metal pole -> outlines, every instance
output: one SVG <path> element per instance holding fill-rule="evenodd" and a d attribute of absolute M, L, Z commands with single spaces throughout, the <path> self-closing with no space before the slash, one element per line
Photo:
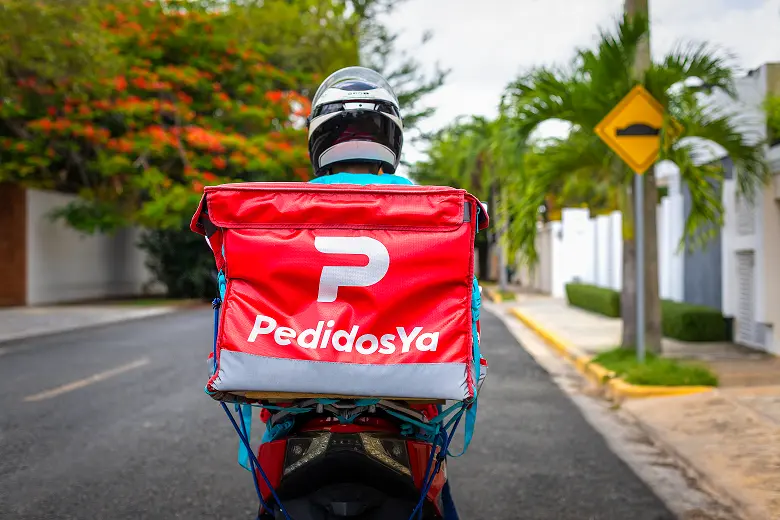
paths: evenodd
<path fill-rule="evenodd" d="M 637 323 L 636 345 L 637 359 L 639 363 L 644 363 L 645 359 L 645 285 L 644 266 L 645 262 L 644 239 L 644 188 L 642 175 L 635 173 L 635 230 L 636 252 L 636 311 L 637 315 L 636 319 Z"/>
<path fill-rule="evenodd" d="M 637 323 L 636 348 L 638 362 L 643 363 L 645 359 L 645 272 L 644 209 L 644 189 L 642 175 L 635 174 L 635 216 L 636 264 L 636 301 Z M 648 32 L 647 38 L 642 38 L 637 46 L 634 67 L 634 77 L 642 83 L 645 75 L 651 64 L 650 36 Z M 632 16 L 643 14 L 649 17 L 649 0 L 625 0 L 625 11 L 627 15 Z"/>

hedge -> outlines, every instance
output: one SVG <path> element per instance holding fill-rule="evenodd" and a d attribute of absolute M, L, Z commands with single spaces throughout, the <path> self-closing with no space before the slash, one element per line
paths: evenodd
<path fill-rule="evenodd" d="M 664 336 L 684 341 L 695 342 L 724 341 L 730 341 L 730 334 L 726 318 L 718 310 L 708 307 L 666 300 L 662 300 L 662 327 Z M 610 317 L 621 317 L 620 292 L 610 289 L 581 283 L 571 283 L 566 285 L 567 298 L 570 305 Z"/>
<path fill-rule="evenodd" d="M 730 341 L 726 320 L 719 310 L 707 307 L 664 300 L 662 304 L 662 327 L 664 336 L 684 341 L 700 342 L 713 341 Z"/>
<path fill-rule="evenodd" d="M 613 290 L 586 284 L 574 283 L 566 284 L 566 291 L 569 304 L 578 307 L 600 314 L 611 317 L 620 317 L 621 313 L 620 302 L 620 293 Z"/>

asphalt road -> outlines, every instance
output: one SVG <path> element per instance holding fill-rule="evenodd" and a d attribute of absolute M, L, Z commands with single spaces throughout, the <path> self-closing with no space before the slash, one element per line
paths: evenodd
<path fill-rule="evenodd" d="M 16 343 L 0 359 L 0 519 L 72 519 L 105 520 L 186 518 L 191 519 L 252 519 L 257 509 L 251 477 L 235 463 L 237 439 L 219 406 L 203 393 L 212 314 L 205 309 Z M 510 519 L 589 520 L 597 519 L 666 520 L 674 516 L 608 447 L 567 398 L 494 316 L 485 313 L 482 329 L 485 354 L 491 367 L 480 401 L 478 427 L 468 454 L 450 462 L 449 473 L 462 519 Z"/>

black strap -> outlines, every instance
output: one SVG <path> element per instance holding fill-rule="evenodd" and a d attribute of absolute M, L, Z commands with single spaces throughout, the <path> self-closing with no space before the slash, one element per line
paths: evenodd
<path fill-rule="evenodd" d="M 471 222 L 471 208 L 472 206 L 470 201 L 466 201 L 464 207 L 464 218 L 463 222 Z"/>
<path fill-rule="evenodd" d="M 215 234 L 218 229 L 210 220 L 207 212 L 203 211 L 199 218 L 199 222 L 204 229 L 207 237 L 209 238 Z"/>

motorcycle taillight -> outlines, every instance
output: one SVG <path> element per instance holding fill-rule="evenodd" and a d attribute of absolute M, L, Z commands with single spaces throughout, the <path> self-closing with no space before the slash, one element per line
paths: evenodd
<path fill-rule="evenodd" d="M 380 462 L 401 473 L 411 476 L 411 472 L 406 442 L 401 440 L 376 437 L 368 433 L 361 433 L 360 436 L 367 454 Z"/>
<path fill-rule="evenodd" d="M 288 439 L 285 457 L 285 463 L 284 474 L 285 476 L 315 459 L 325 454 L 331 437 L 331 433 L 325 432 L 313 436 L 301 437 L 296 437 Z"/>
<path fill-rule="evenodd" d="M 366 456 L 405 476 L 411 476 L 411 468 L 405 440 L 385 437 L 369 433 L 332 433 L 328 432 L 290 438 L 287 442 L 285 461 L 284 475 L 286 476 L 305 465 L 320 458 L 346 452 Z"/>

